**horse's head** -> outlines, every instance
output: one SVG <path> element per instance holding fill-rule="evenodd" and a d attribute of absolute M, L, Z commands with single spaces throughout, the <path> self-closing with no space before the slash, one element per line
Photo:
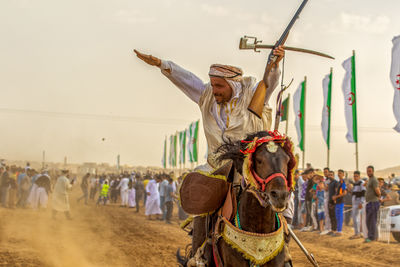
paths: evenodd
<path fill-rule="evenodd" d="M 296 160 L 292 152 L 292 143 L 287 137 L 279 135 L 277 132 L 258 132 L 258 133 L 250 135 L 244 140 L 240 141 L 239 150 L 243 157 L 231 157 L 237 169 L 243 176 L 242 186 L 251 192 L 258 200 L 261 206 L 265 207 L 271 205 L 273 209 L 279 212 L 283 211 L 286 207 L 289 200 L 291 185 L 292 187 L 292 172 L 296 164 Z"/>

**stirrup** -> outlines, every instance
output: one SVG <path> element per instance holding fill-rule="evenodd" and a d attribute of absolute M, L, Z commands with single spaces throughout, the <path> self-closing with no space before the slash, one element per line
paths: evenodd
<path fill-rule="evenodd" d="M 187 265 L 187 267 L 203 267 L 207 266 L 207 262 L 204 258 L 204 249 L 206 242 L 207 241 L 205 241 L 202 246 L 198 248 L 194 256 L 188 260 Z"/>

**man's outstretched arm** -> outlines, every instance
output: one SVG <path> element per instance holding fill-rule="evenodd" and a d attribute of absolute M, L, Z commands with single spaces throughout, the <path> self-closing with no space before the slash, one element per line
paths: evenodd
<path fill-rule="evenodd" d="M 159 67 L 164 75 L 170 80 L 184 93 L 192 100 L 196 103 L 199 103 L 200 98 L 202 94 L 206 87 L 202 80 L 192 73 L 182 68 L 176 64 L 170 61 L 165 61 L 151 55 L 144 54 L 136 50 L 134 50 L 138 58 L 150 65 Z"/>

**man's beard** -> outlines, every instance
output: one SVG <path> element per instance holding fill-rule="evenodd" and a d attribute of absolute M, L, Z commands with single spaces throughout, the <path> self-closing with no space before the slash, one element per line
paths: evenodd
<path fill-rule="evenodd" d="M 225 102 L 222 95 L 215 95 L 214 93 L 214 98 L 218 105 L 219 104 L 223 104 Z"/>

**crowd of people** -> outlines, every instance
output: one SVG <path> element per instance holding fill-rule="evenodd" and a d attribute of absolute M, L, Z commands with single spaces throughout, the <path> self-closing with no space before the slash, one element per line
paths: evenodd
<path fill-rule="evenodd" d="M 139 173 L 131 172 L 123 172 L 120 174 L 105 174 L 99 175 L 87 173 L 77 183 L 77 177 L 70 174 L 68 170 L 49 171 L 45 169 L 38 171 L 30 167 L 28 163 L 24 168 L 13 166 L 0 166 L 0 203 L 3 208 L 29 208 L 37 210 L 42 210 L 47 208 L 50 195 L 51 197 L 51 207 L 53 217 L 56 217 L 57 212 L 64 212 L 67 219 L 72 219 L 70 212 L 69 197 L 70 190 L 74 186 L 79 186 L 83 194 L 76 199 L 78 203 L 82 202 L 87 206 L 90 201 L 98 206 L 103 205 L 114 204 L 120 202 L 121 207 L 135 208 L 138 213 L 141 205 L 145 208 L 145 214 L 149 220 L 163 220 L 170 225 L 173 211 L 174 203 L 178 205 L 180 219 L 186 219 L 186 215 L 179 205 L 177 194 L 178 189 L 182 180 L 180 177 L 175 182 L 171 174 L 157 174 L 147 173 L 143 175 Z"/>
<path fill-rule="evenodd" d="M 67 219 L 71 219 L 68 193 L 74 184 L 79 184 L 82 194 L 76 201 L 87 205 L 90 201 L 98 206 L 119 203 L 121 207 L 134 208 L 138 213 L 141 205 L 145 208 L 145 214 L 149 220 L 162 220 L 170 224 L 175 202 L 177 206 L 179 219 L 183 220 L 188 217 L 179 205 L 177 193 L 182 182 L 182 176 L 174 181 L 171 174 L 161 173 L 161 174 L 126 172 L 119 174 L 105 174 L 99 175 L 87 173 L 77 183 L 76 178 L 69 174 L 68 170 L 54 171 L 50 173 L 46 170 L 36 171 L 27 164 L 24 168 L 4 165 L 0 167 L 0 198 L 1 206 L 7 208 L 19 208 L 46 209 L 48 204 L 49 195 L 52 194 L 52 213 L 54 218 L 58 212 L 64 212 Z M 375 177 L 373 165 L 366 168 L 367 177 L 362 179 L 360 171 L 354 171 L 351 178 L 345 171 L 339 169 L 336 173 L 328 168 L 321 170 L 313 169 L 310 165 L 303 171 L 296 170 L 295 174 L 294 201 L 294 214 L 292 225 L 301 231 L 318 231 L 321 235 L 342 236 L 343 224 L 350 225 L 351 220 L 355 233 L 349 238 L 353 239 L 364 238 L 366 243 L 377 240 L 377 220 L 380 206 L 400 205 L 399 197 L 400 190 L 397 184 L 386 183 L 384 179 Z"/>
<path fill-rule="evenodd" d="M 352 220 L 354 232 L 350 239 L 364 238 L 366 243 L 378 240 L 377 227 L 379 210 L 381 206 L 388 206 L 400 204 L 399 198 L 400 190 L 397 184 L 386 183 L 383 178 L 376 178 L 374 174 L 374 166 L 369 166 L 365 169 L 368 177 L 362 179 L 360 171 L 354 171 L 351 178 L 344 170 L 339 169 L 336 173 L 328 168 L 324 168 L 323 171 L 313 169 L 309 163 L 308 166 L 303 172 L 295 171 L 294 206 L 294 215 L 292 225 L 301 231 L 311 232 L 312 231 L 318 231 L 320 235 L 342 236 L 343 228 L 343 224 L 349 225 Z"/>

